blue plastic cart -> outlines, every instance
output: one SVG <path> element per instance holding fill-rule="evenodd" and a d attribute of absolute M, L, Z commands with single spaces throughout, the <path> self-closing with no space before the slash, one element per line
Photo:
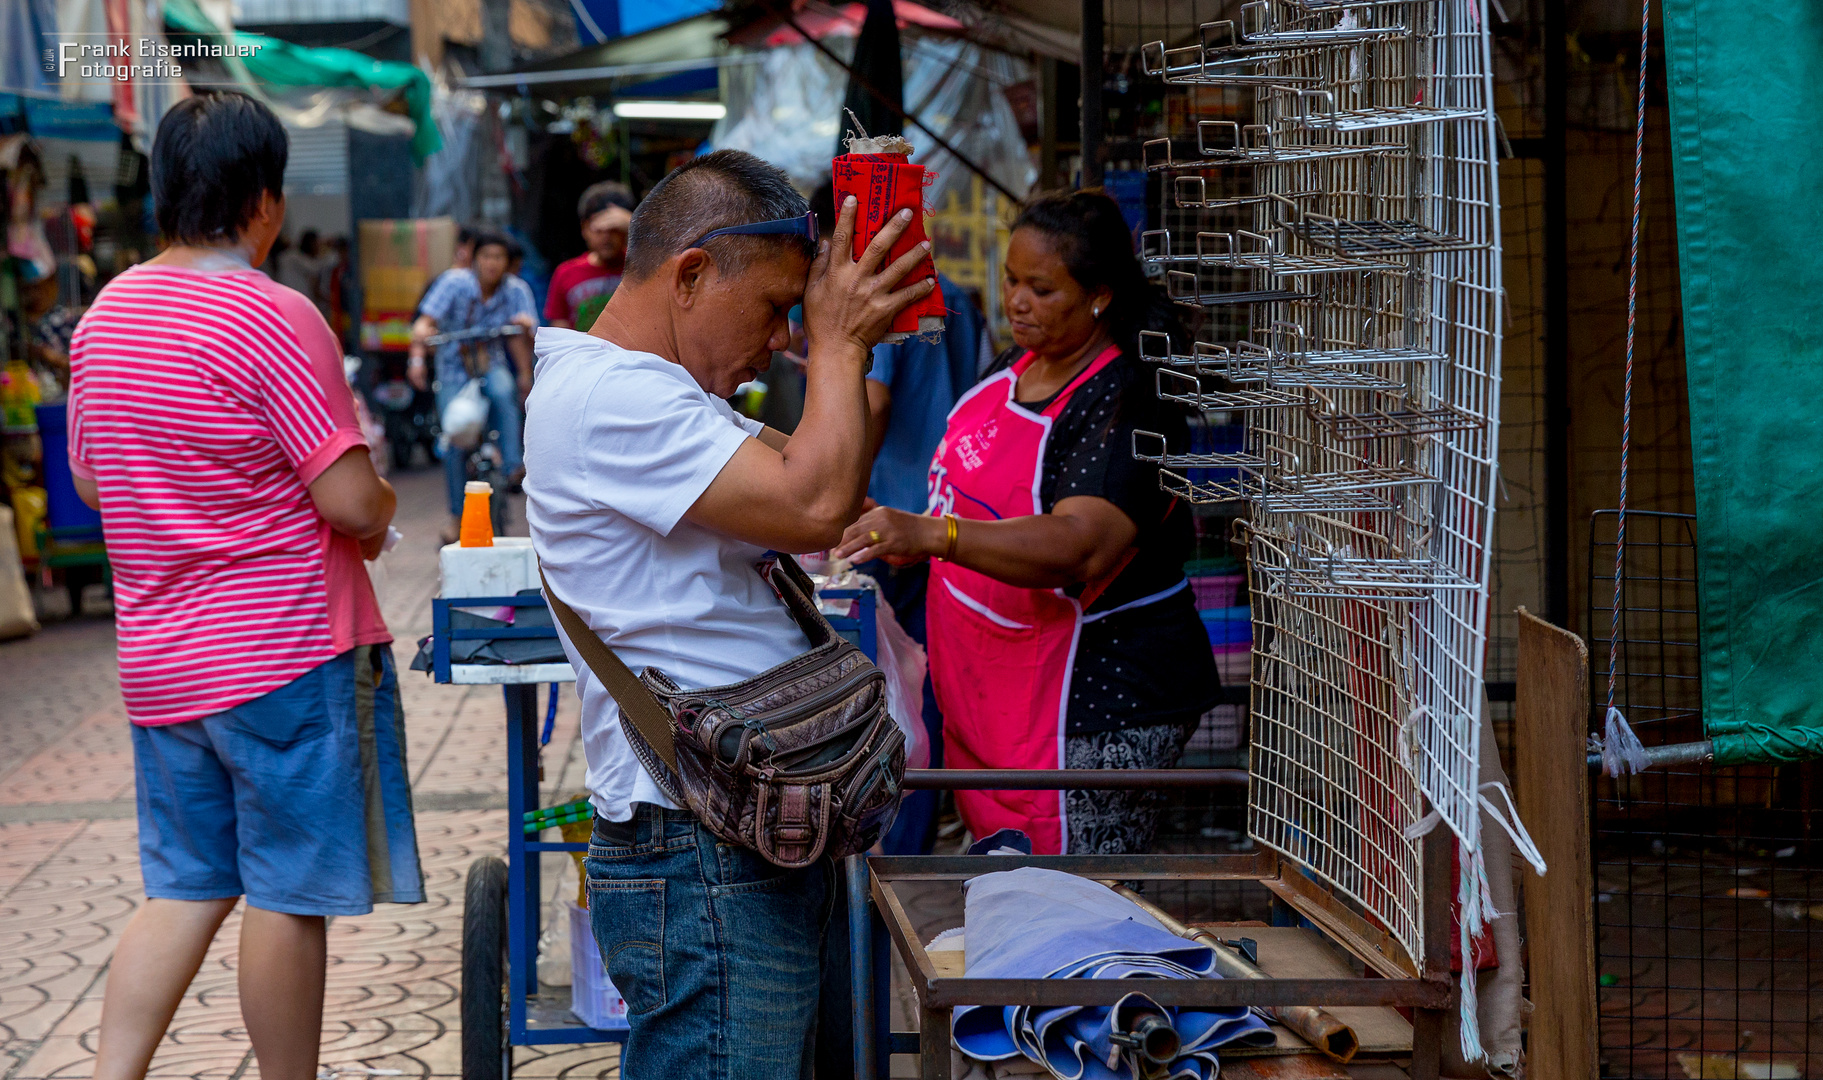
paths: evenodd
<path fill-rule="evenodd" d="M 589 1027 L 572 1013 L 569 991 L 541 992 L 537 978 L 542 852 L 584 852 L 586 844 L 528 838 L 520 827 L 526 813 L 538 809 L 541 740 L 539 728 L 538 685 L 574 681 L 569 664 L 497 665 L 451 664 L 451 641 L 556 637 L 552 626 L 453 630 L 449 613 L 455 608 L 545 608 L 542 596 L 525 596 L 441 598 L 433 600 L 433 676 L 438 683 L 501 685 L 504 691 L 507 753 L 508 857 L 484 856 L 470 864 L 465 889 L 460 996 L 462 1074 L 466 1080 L 504 1080 L 512 1074 L 512 1046 L 626 1041 L 627 1030 Z M 823 600 L 856 600 L 849 616 L 828 616 L 832 626 L 871 658 L 878 658 L 874 591 L 834 588 L 818 593 Z"/>

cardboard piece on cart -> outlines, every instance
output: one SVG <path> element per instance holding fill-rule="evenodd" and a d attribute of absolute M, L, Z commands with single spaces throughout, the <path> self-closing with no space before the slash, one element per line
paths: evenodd
<path fill-rule="evenodd" d="M 409 345 L 409 328 L 417 303 L 432 280 L 453 263 L 458 226 L 451 217 L 420 219 L 373 219 L 358 221 L 359 266 L 363 291 L 362 345 L 370 349 L 406 349 Z"/>

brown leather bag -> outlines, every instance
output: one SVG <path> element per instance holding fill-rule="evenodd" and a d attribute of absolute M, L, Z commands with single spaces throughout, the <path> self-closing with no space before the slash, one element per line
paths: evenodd
<path fill-rule="evenodd" d="M 803 868 L 825 854 L 837 857 L 865 851 L 877 841 L 895 817 L 905 765 L 904 735 L 887 710 L 885 676 L 857 647 L 837 634 L 815 605 L 813 582 L 787 555 L 759 563 L 759 570 L 811 641 L 811 650 L 744 681 L 712 688 L 686 690 L 652 666 L 637 677 L 544 581 L 545 596 L 573 645 L 620 706 L 630 745 L 661 789 L 721 839 L 749 848 L 779 867 Z"/>

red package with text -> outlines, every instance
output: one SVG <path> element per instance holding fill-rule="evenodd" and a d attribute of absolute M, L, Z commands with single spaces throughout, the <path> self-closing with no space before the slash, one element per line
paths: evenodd
<path fill-rule="evenodd" d="M 832 183 L 837 211 L 849 194 L 857 198 L 857 223 L 852 253 L 857 259 L 891 216 L 906 208 L 914 211 L 913 220 L 889 253 L 888 263 L 899 258 L 925 239 L 923 193 L 926 169 L 908 162 L 912 147 L 902 137 L 888 136 L 876 138 L 848 138 L 849 153 L 836 157 L 832 163 Z M 940 291 L 935 290 L 897 315 L 884 341 L 892 344 L 917 335 L 934 340 L 943 331 L 945 310 Z M 901 286 L 935 276 L 934 263 L 928 257 L 901 282 Z"/>

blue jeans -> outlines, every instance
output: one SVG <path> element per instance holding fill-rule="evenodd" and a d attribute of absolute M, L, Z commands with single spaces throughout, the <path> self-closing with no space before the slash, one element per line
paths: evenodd
<path fill-rule="evenodd" d="M 611 979 L 628 1004 L 629 1035 L 621 1062 L 622 1080 L 669 1080 L 683 1076 L 727 1080 L 810 1080 L 816 1046 L 819 991 L 834 895 L 832 867 L 826 859 L 802 870 L 782 870 L 747 850 L 719 841 L 687 812 L 638 803 L 630 822 L 597 822 L 585 865 L 592 929 Z"/>
<path fill-rule="evenodd" d="M 489 428 L 498 432 L 498 442 L 505 470 L 510 473 L 523 464 L 522 417 L 516 377 L 509 365 L 497 362 L 491 365 L 483 382 L 484 393 L 490 403 Z M 451 515 L 461 515 L 467 476 L 467 452 L 451 447 L 442 456 Z M 439 417 L 468 380 L 466 373 L 459 368 L 439 372 L 436 393 Z"/>

